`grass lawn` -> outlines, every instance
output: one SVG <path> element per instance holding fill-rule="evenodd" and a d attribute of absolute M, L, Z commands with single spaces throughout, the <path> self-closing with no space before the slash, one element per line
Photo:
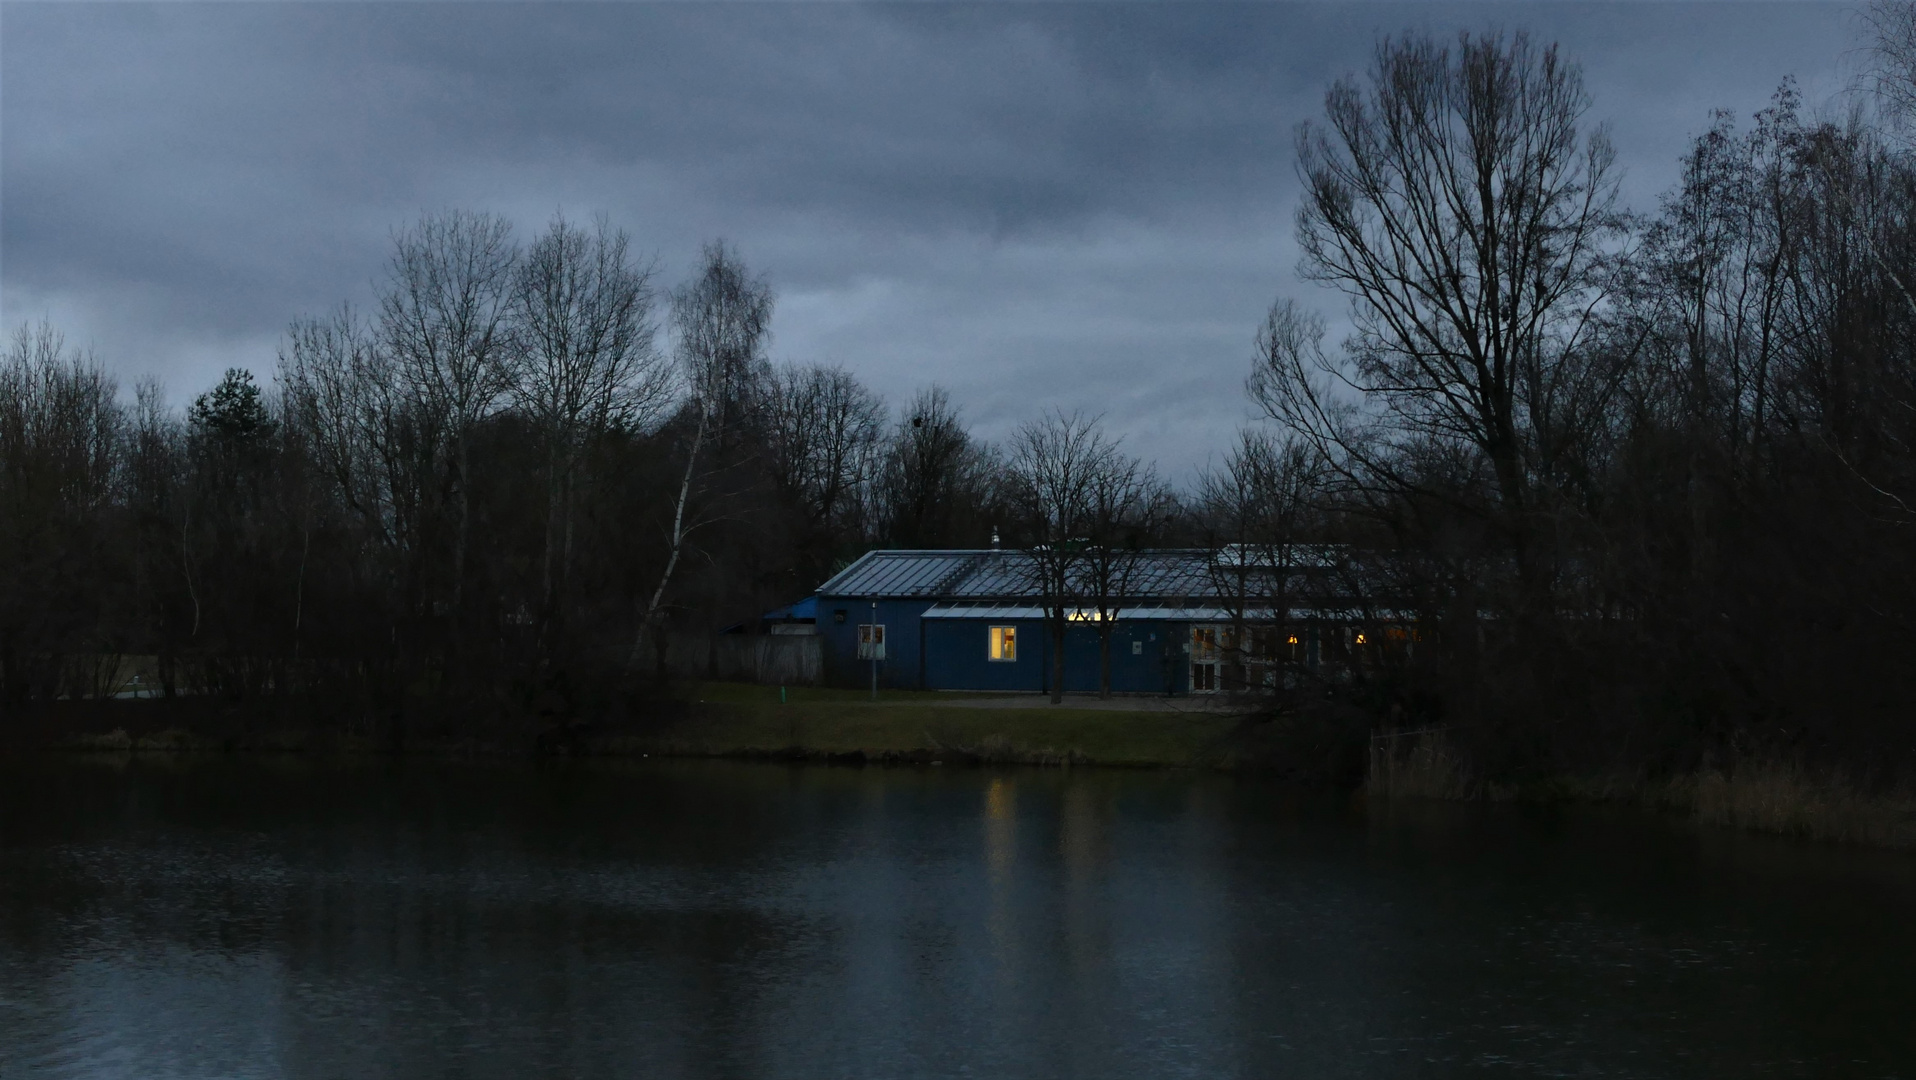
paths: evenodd
<path fill-rule="evenodd" d="M 1067 761 L 1114 765 L 1189 765 L 1209 762 L 1240 723 L 1235 717 L 1217 714 L 1051 707 L 1034 695 L 1032 707 L 964 708 L 964 694 L 885 690 L 874 703 L 869 691 L 790 687 L 781 705 L 779 687 L 705 682 L 692 690 L 690 717 L 623 749 L 640 751 L 647 742 L 663 753 L 705 754 L 803 752 L 815 754 L 916 755 L 946 751 L 1008 761 Z"/>

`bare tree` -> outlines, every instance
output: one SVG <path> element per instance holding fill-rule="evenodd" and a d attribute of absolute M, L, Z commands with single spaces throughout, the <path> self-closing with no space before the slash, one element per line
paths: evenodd
<path fill-rule="evenodd" d="M 67 348 L 63 336 L 46 322 L 18 328 L 0 361 L 0 705 L 21 701 L 38 692 L 50 698 L 66 690 L 69 654 L 100 649 L 97 633 L 105 599 L 101 594 L 101 518 L 114 497 L 125 415 L 117 402 L 117 385 L 94 357 Z"/>
<path fill-rule="evenodd" d="M 166 407 L 164 389 L 151 378 L 138 381 L 128 430 L 123 485 L 130 521 L 131 598 L 135 608 L 132 636 L 152 650 L 161 693 L 171 699 L 177 688 L 177 663 L 181 634 L 170 585 L 177 580 L 182 561 L 177 552 L 182 530 L 174 523 L 181 509 L 185 453 L 183 428 Z"/>
<path fill-rule="evenodd" d="M 543 440 L 546 466 L 546 508 L 540 588 L 543 627 L 548 630 L 563 617 L 564 595 L 572 569 L 576 507 L 584 455 L 591 442 L 616 426 L 646 426 L 655 420 L 671 395 L 672 371 L 655 347 L 656 325 L 652 318 L 651 269 L 632 262 L 628 236 L 601 216 L 590 233 L 559 217 L 526 252 L 516 279 L 516 311 L 520 345 L 514 397 Z"/>
<path fill-rule="evenodd" d="M 1172 517 L 1173 497 L 1148 463 L 1120 451 L 1120 440 L 1113 440 L 1097 455 L 1086 488 L 1085 540 L 1081 573 L 1099 644 L 1101 698 L 1111 696 L 1111 642 L 1124 602 L 1134 596 L 1144 567 L 1146 551 Z"/>
<path fill-rule="evenodd" d="M 1916 4 L 1908 0 L 1871 0 L 1862 14 L 1871 36 L 1872 84 L 1894 121 L 1905 126 L 1916 119 Z"/>
<path fill-rule="evenodd" d="M 763 279 L 752 276 L 739 256 L 721 241 L 706 245 L 700 274 L 673 294 L 671 321 L 677 337 L 677 357 L 688 388 L 692 430 L 668 532 L 666 564 L 641 616 L 627 668 L 636 668 L 646 640 L 655 635 L 668 587 L 685 551 L 688 536 L 706 522 L 689 513 L 701 478 L 702 452 L 715 436 L 724 445 L 735 427 L 750 419 L 767 366 L 763 353 L 774 303 L 773 291 Z"/>
<path fill-rule="evenodd" d="M 944 388 L 933 386 L 920 391 L 905 408 L 888 441 L 877 486 L 875 515 L 886 543 L 908 548 L 938 548 L 978 541 L 969 534 L 979 526 L 992 524 L 974 520 L 994 500 L 993 479 L 1000 465 L 992 448 L 972 438 Z"/>
<path fill-rule="evenodd" d="M 706 433 L 729 438 L 743 432 L 753 417 L 770 368 L 764 355 L 773 304 L 773 291 L 762 278 L 752 276 L 737 252 L 718 240 L 705 247 L 700 275 L 673 294 L 672 323 L 679 355 L 701 413 L 706 416 Z"/>
<path fill-rule="evenodd" d="M 1323 499 L 1322 466 L 1315 452 L 1301 441 L 1276 437 L 1266 430 L 1246 428 L 1221 467 L 1203 474 L 1196 496 L 1196 515 L 1211 556 L 1207 565 L 1213 590 L 1232 619 L 1229 647 L 1241 654 L 1231 662 L 1269 663 L 1294 656 L 1278 656 L 1278 641 L 1258 641 L 1257 625 L 1269 621 L 1269 630 L 1283 632 L 1296 596 L 1296 575 L 1309 558 L 1300 547 L 1317 528 Z"/>
<path fill-rule="evenodd" d="M 410 530 L 401 510 L 409 501 L 398 478 L 401 467 L 392 435 L 400 405 L 396 376 L 389 357 L 380 350 L 371 330 L 346 306 L 327 317 L 295 320 L 279 355 L 278 381 L 285 399 L 288 422 L 295 427 L 334 496 L 364 527 L 367 534 L 386 546 L 401 547 Z"/>
<path fill-rule="evenodd" d="M 444 416 L 436 416 L 410 389 L 376 331 L 344 305 L 327 318 L 295 320 L 280 353 L 278 378 L 290 440 L 298 445 L 325 501 L 341 518 L 340 542 L 349 544 L 354 562 L 383 587 L 376 591 L 382 602 L 365 603 L 356 622 L 384 631 L 396 644 L 398 620 L 419 613 L 429 603 L 427 581 L 444 558 L 431 523 L 443 470 Z"/>
<path fill-rule="evenodd" d="M 1460 36 L 1455 53 L 1425 35 L 1383 40 L 1365 86 L 1348 77 L 1328 91 L 1325 122 L 1304 124 L 1297 139 L 1306 199 L 1297 219 L 1305 274 L 1347 294 L 1354 328 L 1349 365 L 1326 363 L 1316 350 L 1322 327 L 1294 310 L 1274 309 L 1267 330 L 1260 402 L 1347 466 L 1395 486 L 1410 486 L 1401 453 L 1420 440 L 1461 444 L 1482 455 L 1491 473 L 1495 504 L 1521 578 L 1534 590 L 1540 576 L 1531 537 L 1538 472 L 1548 469 L 1560 410 L 1588 395 L 1579 351 L 1604 295 L 1606 256 L 1625 223 L 1614 207 L 1618 179 L 1607 133 L 1582 128 L 1589 103 L 1578 68 L 1519 35 Z M 1333 400 L 1339 386 L 1363 403 L 1373 423 L 1360 423 L 1354 402 Z"/>
<path fill-rule="evenodd" d="M 422 217 L 408 228 L 396 232 L 387 288 L 379 301 L 384 347 L 396 363 L 398 373 L 426 416 L 428 427 L 442 432 L 448 441 L 446 485 L 452 495 L 454 514 L 451 602 L 454 611 L 462 610 L 471 527 L 471 447 L 475 431 L 511 386 L 515 362 L 510 322 L 517 251 L 508 220 L 489 214 L 452 211 Z"/>
<path fill-rule="evenodd" d="M 1062 702 L 1065 665 L 1064 650 L 1069 624 L 1080 617 L 1086 581 L 1085 571 L 1096 506 L 1093 492 L 1100 476 L 1109 471 L 1114 447 L 1101 430 L 1099 418 L 1058 411 L 1022 426 L 1012 438 L 1009 471 L 1030 543 L 1025 561 L 1031 590 L 1040 596 L 1052 647 L 1051 702 Z"/>
<path fill-rule="evenodd" d="M 876 468 L 884 413 L 883 401 L 842 368 L 812 365 L 784 367 L 774 374 L 761 414 L 766 465 L 775 486 L 796 516 L 802 571 L 813 587 L 829 572 L 838 546 L 863 534 L 862 512 L 868 504 L 866 489 Z"/>

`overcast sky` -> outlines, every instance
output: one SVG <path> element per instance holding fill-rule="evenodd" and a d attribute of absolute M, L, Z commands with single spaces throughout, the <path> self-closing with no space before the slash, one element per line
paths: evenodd
<path fill-rule="evenodd" d="M 897 405 L 924 383 L 944 384 L 980 433 L 994 438 L 1051 405 L 1104 413 L 1132 448 L 1181 478 L 1220 452 L 1248 415 L 1241 390 L 1255 329 L 1274 296 L 1290 294 L 1335 316 L 1341 302 L 1295 276 L 1293 133 L 1337 76 L 1363 67 L 1379 33 L 1525 27 L 1582 62 L 1598 119 L 1613 124 L 1632 206 L 1648 210 L 1713 107 L 1748 117 L 1792 74 L 1813 106 L 1838 109 L 1862 42 L 1853 8 L 1831 4 L 990 4 L 45 4 L 0 2 L 0 314 L 8 327 L 44 316 L 127 380 L 151 373 L 180 404 L 235 365 L 268 379 L 288 320 L 374 297 L 394 227 L 425 210 L 460 207 L 503 212 L 528 239 L 554 215 L 609 214 L 675 283 L 694 265 L 701 241 L 724 236 L 776 286 L 773 359 L 841 363 Z"/>

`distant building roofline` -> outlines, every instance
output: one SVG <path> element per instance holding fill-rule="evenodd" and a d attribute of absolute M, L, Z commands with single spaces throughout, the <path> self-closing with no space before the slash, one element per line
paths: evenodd
<path fill-rule="evenodd" d="M 1037 592 L 1029 584 L 1030 552 L 1018 549 L 876 549 L 863 554 L 819 587 L 818 596 L 846 600 L 893 600 L 1030 599 Z M 1282 546 L 1282 550 L 1302 556 L 1294 561 L 1254 557 L 1261 549 L 1237 544 L 1224 548 L 1143 548 L 1127 597 L 1188 600 L 1220 594 L 1218 572 L 1236 574 L 1248 569 L 1288 573 L 1329 570 L 1344 562 L 1339 556 L 1349 549 L 1341 545 L 1301 544 Z"/>

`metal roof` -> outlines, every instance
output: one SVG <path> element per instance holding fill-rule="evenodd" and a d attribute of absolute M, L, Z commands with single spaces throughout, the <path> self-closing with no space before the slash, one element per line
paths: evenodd
<path fill-rule="evenodd" d="M 785 607 L 765 613 L 761 618 L 766 621 L 792 621 L 815 620 L 817 611 L 817 597 L 814 595 L 803 599 Z"/>
<path fill-rule="evenodd" d="M 1127 605 L 1116 609 L 1111 622 L 1160 621 L 1214 623 L 1232 623 L 1241 620 L 1248 623 L 1268 622 L 1279 618 L 1280 612 L 1268 607 L 1237 611 L 1213 605 Z M 1013 604 L 956 604 L 935 604 L 922 614 L 925 619 L 954 620 L 1039 620 L 1048 617 L 1046 608 Z M 1386 622 L 1415 622 L 1417 613 L 1406 610 L 1388 609 L 1369 611 L 1335 607 L 1319 608 L 1293 607 L 1283 617 L 1296 622 L 1321 621 L 1339 623 L 1363 623 L 1373 619 Z M 1096 609 L 1078 608 L 1066 617 L 1072 622 L 1095 623 L 1098 619 Z"/>
<path fill-rule="evenodd" d="M 1185 622 L 1233 622 L 1237 616 L 1229 610 L 1213 606 L 1124 606 L 1116 609 L 1111 618 L 1113 623 L 1151 620 Z M 1012 605 L 962 605 L 940 604 L 927 609 L 922 616 L 927 619 L 965 620 L 1021 619 L 1038 620 L 1048 617 L 1044 607 Z M 1075 608 L 1066 617 L 1070 622 L 1092 624 L 1099 622 L 1099 614 L 1094 608 Z M 1276 614 L 1268 608 L 1241 612 L 1245 621 L 1269 621 Z M 1291 614 L 1291 619 L 1302 620 L 1318 617 L 1319 612 L 1296 609 Z"/>
<path fill-rule="evenodd" d="M 1036 596 L 1034 559 L 1024 551 L 1005 549 L 965 549 L 957 550 L 883 550 L 869 552 L 819 587 L 818 596 L 865 599 L 998 600 L 1027 600 Z M 1221 558 L 1208 549 L 1160 549 L 1141 552 L 1125 592 L 1127 599 L 1162 599 L 1179 601 L 1218 596 L 1221 581 L 1246 570 L 1276 572 L 1241 549 L 1226 549 Z M 1292 561 L 1285 573 L 1327 569 L 1335 564 L 1333 548 L 1301 546 L 1284 556 Z"/>
<path fill-rule="evenodd" d="M 1011 555 L 1015 553 L 972 550 L 895 550 L 868 552 L 819 587 L 818 596 L 895 598 L 936 597 L 944 594 L 939 590 L 948 578 L 974 560 L 995 555 Z"/>

